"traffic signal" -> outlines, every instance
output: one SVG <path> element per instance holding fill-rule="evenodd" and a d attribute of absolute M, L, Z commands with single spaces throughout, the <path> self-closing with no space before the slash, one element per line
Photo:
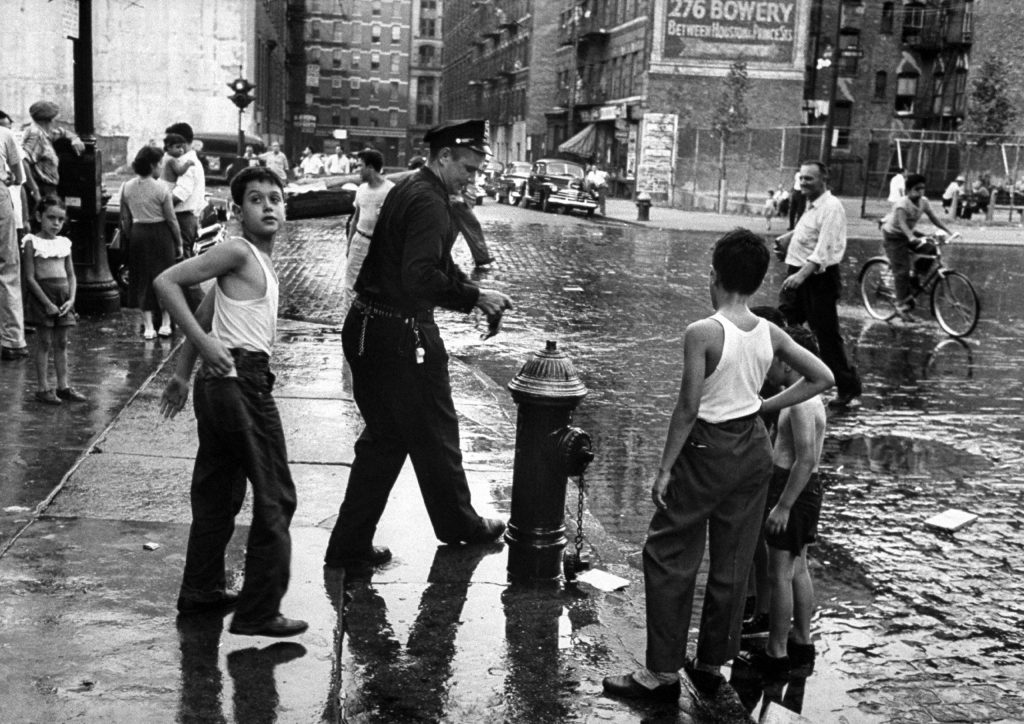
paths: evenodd
<path fill-rule="evenodd" d="M 250 93 L 255 86 L 244 78 L 240 77 L 227 84 L 230 89 L 234 92 L 227 97 L 241 110 L 243 110 L 256 99 Z"/>

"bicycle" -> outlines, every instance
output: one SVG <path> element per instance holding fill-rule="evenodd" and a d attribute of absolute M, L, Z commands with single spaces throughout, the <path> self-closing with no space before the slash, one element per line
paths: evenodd
<path fill-rule="evenodd" d="M 947 239 L 944 234 L 938 233 L 918 238 L 911 254 L 911 272 L 910 281 L 914 300 L 924 294 L 930 294 L 931 312 L 941 329 L 954 338 L 968 336 L 976 327 L 980 314 L 980 301 L 973 285 L 966 275 L 945 266 L 942 260 L 941 246 L 960 236 L 955 234 Z M 859 284 L 862 300 L 869 315 L 879 320 L 888 321 L 899 314 L 893 276 L 889 260 L 885 255 L 871 258 L 862 267 L 859 277 Z"/>

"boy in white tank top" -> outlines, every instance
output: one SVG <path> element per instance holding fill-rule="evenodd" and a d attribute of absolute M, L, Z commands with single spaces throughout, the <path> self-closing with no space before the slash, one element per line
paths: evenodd
<path fill-rule="evenodd" d="M 758 412 L 770 412 L 806 400 L 833 385 L 833 376 L 825 365 L 776 326 L 751 314 L 747 302 L 763 281 L 770 257 L 765 240 L 746 229 L 737 229 L 718 240 L 713 251 L 710 292 L 715 315 L 688 325 L 684 337 L 684 366 L 680 393 L 671 420 L 662 460 L 651 491 L 656 508 L 643 552 L 647 614 L 647 647 L 645 667 L 633 673 L 603 679 L 606 694 L 653 700 L 676 700 L 680 693 L 679 668 L 684 668 L 698 692 L 712 697 L 723 679 L 718 669 L 738 653 L 747 576 L 757 538 L 772 469 L 770 441 Z M 695 585 L 707 538 L 709 542 L 709 568 L 696 657 L 687 660 L 686 651 Z M 804 377 L 764 402 L 757 396 L 774 356 L 783 360 Z"/>
<path fill-rule="evenodd" d="M 186 403 L 191 372 L 197 357 L 202 355 L 202 366 L 196 377 L 194 400 L 199 442 L 191 486 L 192 519 L 182 583 L 177 604 L 180 615 L 236 610 L 229 630 L 234 634 L 280 637 L 299 634 L 306 630 L 307 622 L 285 618 L 279 608 L 290 578 L 290 522 L 296 506 L 295 486 L 290 475 L 280 416 L 271 393 L 274 377 L 269 368 L 270 351 L 276 335 L 278 285 L 272 261 L 275 234 L 284 227 L 284 195 L 280 178 L 266 167 L 246 167 L 230 183 L 234 214 L 240 218 L 243 238 L 231 237 L 203 254 L 169 268 L 153 282 L 163 307 L 169 311 L 187 337 L 174 375 L 162 395 L 161 410 L 165 417 L 173 417 Z M 253 488 L 253 518 L 246 549 L 243 587 L 238 594 L 226 590 L 225 551 L 246 493 L 246 479 Z M 186 300 L 185 289 L 213 279 L 215 287 L 207 294 L 194 316 Z"/>

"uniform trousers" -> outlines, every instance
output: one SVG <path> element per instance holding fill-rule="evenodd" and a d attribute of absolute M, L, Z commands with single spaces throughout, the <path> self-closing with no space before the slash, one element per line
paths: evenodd
<path fill-rule="evenodd" d="M 289 526 L 296 507 L 296 491 L 289 471 L 282 425 L 272 393 L 274 377 L 269 368 L 269 358 L 264 354 L 232 349 L 238 377 L 210 377 L 202 368 L 195 381 L 194 402 L 199 440 L 191 487 L 192 520 L 180 597 L 200 601 L 214 598 L 226 588 L 225 552 L 245 496 L 247 478 L 253 490 L 253 516 L 246 547 L 244 580 L 234 620 L 257 624 L 277 616 L 289 582 L 291 549 Z"/>
<path fill-rule="evenodd" d="M 457 414 L 452 400 L 447 353 L 435 323 L 366 315 L 354 306 L 348 313 L 342 332 L 344 353 L 351 368 L 353 395 L 366 426 L 355 444 L 355 456 L 342 505 L 325 556 L 328 563 L 368 551 L 390 493 L 407 458 L 411 458 L 425 506 L 437 538 L 446 543 L 458 543 L 479 530 L 482 520 L 474 510 L 462 461 Z M 417 338 L 423 350 L 423 362 L 416 363 Z"/>
<path fill-rule="evenodd" d="M 859 396 L 863 390 L 857 371 L 848 360 L 839 326 L 837 307 L 841 292 L 840 270 L 838 264 L 827 267 L 822 273 L 811 274 L 797 289 L 779 291 L 779 308 L 789 325 L 796 326 L 806 322 L 814 334 L 819 346 L 820 357 L 833 373 L 839 395 Z M 794 275 L 801 267 L 788 266 L 788 275 Z"/>
<path fill-rule="evenodd" d="M 707 541 L 709 564 L 697 646 L 697 659 L 707 665 L 721 665 L 738 654 L 747 580 L 761 523 L 772 468 L 770 442 L 763 422 L 755 415 L 715 424 L 698 419 L 672 468 L 664 509 L 659 509 L 652 518 L 643 552 L 646 599 L 647 642 L 646 667 L 654 672 L 677 672 L 684 664 L 697 576 Z"/>

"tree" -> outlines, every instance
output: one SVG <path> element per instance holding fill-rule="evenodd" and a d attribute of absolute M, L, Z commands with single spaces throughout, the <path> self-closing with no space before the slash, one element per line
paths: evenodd
<path fill-rule="evenodd" d="M 750 84 L 745 61 L 737 60 L 731 64 L 722 89 L 722 93 L 715 105 L 712 130 L 719 140 L 719 213 L 725 213 L 727 196 L 726 185 L 726 153 L 728 145 L 735 135 L 747 128 L 749 121 L 749 113 L 746 106 L 745 97 Z"/>
<path fill-rule="evenodd" d="M 1009 63 L 991 55 L 983 60 L 977 77 L 973 79 L 963 131 L 979 134 L 975 144 L 983 148 L 989 144 L 998 144 L 1009 134 L 1019 114 L 1008 94 L 1011 76 Z"/>

